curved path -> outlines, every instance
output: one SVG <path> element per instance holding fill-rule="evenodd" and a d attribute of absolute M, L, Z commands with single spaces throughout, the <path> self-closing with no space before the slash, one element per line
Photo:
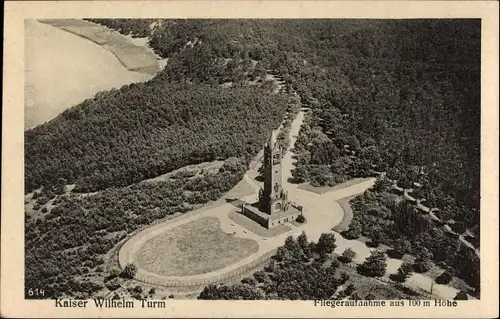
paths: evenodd
<path fill-rule="evenodd" d="M 228 216 L 229 212 L 234 212 L 237 208 L 231 204 L 213 205 L 200 209 L 198 213 L 179 217 L 143 230 L 124 244 L 119 253 L 119 260 L 121 267 L 127 263 L 136 263 L 135 254 L 140 250 L 143 243 L 154 236 L 202 217 L 212 216 L 218 218 L 220 222 L 220 227 L 223 232 L 231 233 L 235 236 L 254 240 L 260 245 L 257 252 L 231 265 L 215 271 L 189 276 L 164 276 L 146 271 L 138 266 L 137 278 L 143 281 L 168 286 L 179 284 L 186 286 L 195 286 L 203 282 L 216 282 L 225 278 L 234 271 L 257 262 L 274 251 L 277 247 L 282 246 L 287 236 L 298 236 L 302 231 L 306 232 L 309 240 L 317 241 L 322 233 L 331 231 L 331 228 L 340 223 L 343 217 L 343 210 L 336 200 L 362 193 L 367 189 L 373 186 L 375 178 L 367 179 L 345 188 L 337 189 L 321 194 L 299 189 L 297 184 L 292 184 L 287 181 L 294 166 L 293 152 L 288 151 L 284 156 L 282 162 L 283 168 L 284 188 L 288 190 L 290 200 L 304 206 L 304 214 L 307 219 L 307 223 L 298 227 L 288 223 L 292 230 L 274 237 L 261 237 L 249 231 L 232 221 Z M 347 240 L 335 232 L 336 246 L 335 253 L 340 254 L 347 248 L 351 248 L 356 252 L 355 263 L 362 263 L 374 249 L 357 240 Z M 406 281 L 405 285 L 417 290 L 429 291 L 433 282 L 432 278 L 424 274 L 414 274 Z M 256 201 L 261 184 L 254 179 L 257 174 L 256 167 L 252 167 L 244 176 L 244 179 L 252 188 L 255 193 L 240 199 L 247 202 Z M 439 298 L 451 299 L 457 294 L 458 290 L 448 285 L 441 285 L 433 283 L 433 295 Z M 300 112 L 291 124 L 290 137 L 290 145 L 294 145 L 300 128 L 304 119 L 304 113 Z M 397 272 L 402 260 L 387 258 L 387 272 L 386 277 Z"/>
<path fill-rule="evenodd" d="M 339 223 L 343 217 L 343 211 L 341 207 L 335 200 L 341 198 L 354 195 L 362 192 L 373 185 L 374 179 L 339 190 L 326 193 L 321 195 L 298 189 L 296 184 L 292 184 L 287 181 L 293 167 L 292 154 L 289 150 L 284 156 L 283 163 L 284 188 L 288 190 L 289 198 L 304 207 L 304 213 L 308 221 L 304 225 L 296 226 L 288 224 L 293 230 L 274 237 L 261 237 L 247 230 L 230 219 L 228 214 L 237 210 L 234 205 L 227 203 L 222 205 L 205 207 L 198 213 L 184 218 L 180 217 L 148 228 L 140 232 L 125 243 L 119 251 L 119 260 L 121 267 L 127 263 L 135 263 L 138 267 L 137 278 L 146 281 L 164 285 L 171 285 L 176 282 L 188 285 L 195 282 L 217 280 L 231 272 L 257 261 L 267 254 L 272 253 L 275 249 L 283 244 L 287 236 L 297 236 L 304 230 L 310 240 L 317 241 L 322 233 L 331 231 L 332 227 Z M 237 237 L 255 240 L 259 245 L 258 251 L 248 257 L 221 269 L 206 273 L 189 276 L 165 276 L 149 272 L 139 266 L 136 260 L 137 253 L 145 242 L 156 235 L 200 218 L 209 216 L 217 217 L 220 222 L 220 227 L 223 232 L 230 233 Z M 257 200 L 260 185 L 251 177 L 257 175 L 251 170 L 245 174 L 244 179 L 253 189 L 255 193 L 240 199 L 247 202 L 252 202 Z M 297 136 L 304 119 L 304 113 L 300 112 L 291 124 L 290 137 L 290 145 L 294 145 Z"/>

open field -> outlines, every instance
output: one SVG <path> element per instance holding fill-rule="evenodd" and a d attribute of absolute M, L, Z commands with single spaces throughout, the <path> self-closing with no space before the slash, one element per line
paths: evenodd
<path fill-rule="evenodd" d="M 224 267 L 250 255 L 258 250 L 258 244 L 252 240 L 234 237 L 221 231 L 219 220 L 213 217 L 205 217 L 174 228 L 146 241 L 138 252 L 136 259 L 139 267 L 158 274 L 170 276 L 185 276 L 210 272 Z"/>
<path fill-rule="evenodd" d="M 83 38 L 49 25 L 40 23 L 35 20 L 25 20 L 25 129 L 41 124 L 52 119 L 65 110 L 85 100 L 94 96 L 97 92 L 121 87 L 126 84 L 146 81 L 152 77 L 148 74 L 143 74 L 127 70 L 111 52 L 94 43 Z"/>

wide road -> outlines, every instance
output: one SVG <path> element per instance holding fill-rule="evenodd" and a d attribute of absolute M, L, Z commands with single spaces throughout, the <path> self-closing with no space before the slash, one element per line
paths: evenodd
<path fill-rule="evenodd" d="M 304 214 L 308 222 L 297 227 L 289 223 L 290 231 L 274 237 L 262 237 L 251 232 L 229 219 L 228 214 L 235 211 L 236 207 L 231 204 L 227 204 L 210 206 L 200 209 L 198 213 L 180 217 L 148 228 L 138 234 L 125 243 L 119 253 L 119 261 L 121 266 L 131 262 L 138 265 L 137 278 L 141 280 L 171 287 L 172 282 L 194 283 L 202 281 L 219 279 L 229 273 L 253 262 L 264 255 L 283 245 L 286 238 L 291 235 L 297 237 L 303 230 L 307 235 L 309 240 L 317 241 L 322 233 L 328 232 L 342 220 L 344 212 L 336 200 L 363 193 L 367 189 L 373 186 L 375 179 L 370 178 L 344 188 L 337 188 L 331 191 L 321 194 L 299 189 L 297 184 L 293 184 L 287 181 L 294 166 L 293 153 L 289 150 L 285 154 L 282 160 L 283 170 L 283 184 L 289 195 L 289 199 L 304 207 Z M 206 273 L 189 276 L 164 276 L 146 271 L 139 266 L 135 258 L 143 243 L 154 236 L 199 218 L 210 216 L 217 217 L 220 221 L 221 231 L 228 233 L 234 233 L 234 236 L 255 240 L 259 245 L 258 251 L 248 257 L 221 269 Z M 406 285 L 418 290 L 428 291 L 433 284 L 433 294 L 436 298 L 451 299 L 457 294 L 458 290 L 450 286 L 433 283 L 433 279 L 425 274 L 414 274 L 407 280 Z M 374 249 L 357 240 L 347 240 L 335 232 L 337 246 L 334 253 L 340 254 L 347 248 L 353 249 L 356 253 L 355 263 L 362 263 Z M 257 167 L 253 167 L 244 175 L 244 180 L 252 186 L 253 194 L 242 198 L 243 201 L 250 202 L 256 201 L 261 184 L 256 181 Z M 290 146 L 294 145 L 304 118 L 304 112 L 300 112 L 291 124 L 290 137 Z M 396 273 L 402 261 L 398 259 L 387 258 L 387 271 L 386 278 L 391 274 Z"/>
<path fill-rule="evenodd" d="M 214 206 L 208 206 L 202 209 L 197 213 L 184 218 L 180 217 L 148 228 L 134 236 L 123 245 L 119 253 L 120 266 L 130 263 L 138 265 L 137 277 L 146 281 L 153 281 L 159 284 L 170 285 L 173 281 L 190 282 L 218 278 L 234 270 L 249 264 L 265 254 L 272 251 L 283 244 L 286 238 L 291 235 L 297 236 L 304 230 L 310 239 L 316 241 L 320 238 L 321 233 L 330 232 L 332 228 L 342 220 L 343 212 L 341 207 L 335 200 L 341 198 L 354 195 L 362 192 L 373 185 L 374 178 L 349 187 L 326 193 L 321 195 L 298 189 L 296 184 L 292 184 L 287 181 L 294 166 L 293 153 L 288 150 L 283 159 L 283 170 L 284 188 L 289 191 L 289 199 L 304 207 L 304 213 L 308 222 L 297 227 L 289 223 L 290 231 L 274 237 L 262 237 L 251 232 L 234 222 L 228 217 L 229 213 L 236 211 L 236 207 L 230 203 Z M 146 241 L 159 234 L 200 218 L 210 216 L 217 217 L 220 221 L 221 231 L 228 233 L 234 233 L 234 236 L 255 240 L 259 245 L 259 250 L 250 256 L 217 271 L 189 276 L 164 276 L 146 271 L 140 267 L 136 260 L 137 253 Z M 256 201 L 260 187 L 253 177 L 257 175 L 255 167 L 245 174 L 244 178 L 252 187 L 254 194 L 242 198 L 243 201 L 250 202 Z M 304 113 L 300 112 L 291 124 L 290 137 L 290 145 L 294 145 L 297 136 L 304 119 Z"/>

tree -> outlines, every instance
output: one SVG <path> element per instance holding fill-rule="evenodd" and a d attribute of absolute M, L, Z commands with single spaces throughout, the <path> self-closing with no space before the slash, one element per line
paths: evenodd
<path fill-rule="evenodd" d="M 254 286 L 258 283 L 257 282 L 255 278 L 250 277 L 246 277 L 241 280 L 241 282 L 244 284 L 248 284 Z"/>
<path fill-rule="evenodd" d="M 428 232 L 432 228 L 431 223 L 428 219 L 423 217 L 416 209 L 412 204 L 405 200 L 406 201 L 401 201 L 398 205 L 394 207 L 395 211 L 393 211 L 394 218 L 395 224 L 401 233 L 409 237 L 419 235 L 417 234 Z"/>
<path fill-rule="evenodd" d="M 379 231 L 373 231 L 371 235 L 369 236 L 371 237 L 369 243 L 366 245 L 369 245 L 371 247 L 378 247 L 380 243 L 381 236 L 381 232 Z"/>
<path fill-rule="evenodd" d="M 381 178 L 376 180 L 374 186 L 373 185 L 373 190 L 376 192 L 381 192 L 388 191 L 392 186 L 392 182 L 385 178 Z"/>
<path fill-rule="evenodd" d="M 334 250 L 336 247 L 336 243 L 335 235 L 332 233 L 322 233 L 319 239 L 316 247 L 317 251 L 322 257 L 326 256 L 326 254 L 331 254 Z"/>
<path fill-rule="evenodd" d="M 345 232 L 344 233 L 344 237 L 348 239 L 356 239 L 360 237 L 361 236 L 362 228 L 362 227 L 359 221 L 355 218 L 354 217 L 349 226 L 349 229 Z"/>
<path fill-rule="evenodd" d="M 400 266 L 397 271 L 397 276 L 399 280 L 399 281 L 404 282 L 408 278 L 411 276 L 413 269 L 413 264 L 409 262 L 403 262 Z"/>
<path fill-rule="evenodd" d="M 345 249 L 343 253 L 342 252 L 343 261 L 347 263 L 353 262 L 352 261 L 356 256 L 356 252 L 350 248 L 346 248 L 348 249 Z"/>
<path fill-rule="evenodd" d="M 386 262 L 386 258 L 385 253 L 381 251 L 376 250 L 371 252 L 371 254 L 359 268 L 360 272 L 365 275 L 375 277 L 381 277 L 385 275 L 387 266 Z"/>
<path fill-rule="evenodd" d="M 467 283 L 473 287 L 478 288 L 480 285 L 480 275 L 479 271 L 480 267 L 480 262 L 479 257 L 475 254 L 474 250 L 470 249 L 467 247 L 462 247 L 457 253 L 454 259 L 456 264 L 457 264 L 456 268 L 460 277 L 464 279 Z"/>
<path fill-rule="evenodd" d="M 285 240 L 284 246 L 287 250 L 291 251 L 295 248 L 296 244 L 296 243 L 293 237 L 290 234 Z"/>
<path fill-rule="evenodd" d="M 466 292 L 464 291 L 459 291 L 454 298 L 454 300 L 468 300 L 468 296 Z"/>
<path fill-rule="evenodd" d="M 150 295 L 154 295 L 155 293 L 155 289 L 153 286 L 151 289 L 150 287 L 149 294 Z"/>
<path fill-rule="evenodd" d="M 109 274 L 107 278 L 110 279 L 112 279 L 120 275 L 121 271 L 118 268 L 114 267 L 109 270 Z"/>
<path fill-rule="evenodd" d="M 204 288 L 198 297 L 198 299 L 203 300 L 255 300 L 264 299 L 263 293 L 257 288 L 253 286 L 242 284 L 235 284 L 237 285 L 228 286 L 224 285 L 218 286 L 210 285 Z"/>
<path fill-rule="evenodd" d="M 362 300 L 362 298 L 357 294 L 359 293 L 356 292 L 352 293 L 349 299 L 352 300 Z"/>
<path fill-rule="evenodd" d="M 305 251 L 308 247 L 308 241 L 307 236 L 305 232 L 306 231 L 302 231 L 302 232 L 297 238 L 297 243 L 302 250 Z"/>
<path fill-rule="evenodd" d="M 376 300 L 376 296 L 374 294 L 370 293 L 369 293 L 365 296 L 365 300 Z"/>
<path fill-rule="evenodd" d="M 281 247 L 278 247 L 275 255 L 275 259 L 279 262 L 285 261 L 290 259 L 291 255 L 290 251 L 285 248 L 284 246 L 279 246 Z"/>
<path fill-rule="evenodd" d="M 414 268 L 415 272 L 422 273 L 426 272 L 431 269 L 432 265 L 432 260 L 431 262 L 432 255 L 429 251 L 429 250 L 424 247 L 422 247 L 416 260 L 415 259 Z"/>
<path fill-rule="evenodd" d="M 404 254 L 406 254 L 410 252 L 411 250 L 411 244 L 408 240 L 401 238 L 400 238 L 396 240 L 391 253 L 395 254 L 394 255 L 394 257 L 402 258 Z"/>
<path fill-rule="evenodd" d="M 112 291 L 118 289 L 120 286 L 121 288 L 121 280 L 120 282 L 119 278 L 114 278 L 106 282 L 106 287 L 110 290 Z"/>
<path fill-rule="evenodd" d="M 344 290 L 345 295 L 348 296 L 352 295 L 355 291 L 355 287 L 354 284 L 350 283 Z"/>
<path fill-rule="evenodd" d="M 142 293 L 143 291 L 142 287 L 140 285 L 136 285 L 132 290 L 134 292 L 138 293 Z"/>
<path fill-rule="evenodd" d="M 452 274 L 450 273 L 451 272 L 445 271 L 439 275 L 435 280 L 436 283 L 441 284 L 448 284 L 453 278 Z"/>
<path fill-rule="evenodd" d="M 132 279 L 135 277 L 137 271 L 137 267 L 133 264 L 129 263 L 130 264 L 126 264 L 121 274 L 121 277 L 125 278 Z"/>
<path fill-rule="evenodd" d="M 258 271 L 253 274 L 253 275 L 256 280 L 261 283 L 267 278 L 267 274 L 263 271 Z"/>

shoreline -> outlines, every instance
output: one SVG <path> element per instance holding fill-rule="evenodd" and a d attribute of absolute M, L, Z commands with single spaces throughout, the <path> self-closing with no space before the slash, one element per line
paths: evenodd
<path fill-rule="evenodd" d="M 64 111 L 94 97 L 98 93 L 120 88 L 126 84 L 146 82 L 153 78 L 159 69 L 159 61 L 151 52 L 147 53 L 148 48 L 135 46 L 129 53 L 127 58 L 134 60 L 137 53 L 139 57 L 138 62 L 127 67 L 116 55 L 129 49 L 131 45 L 124 45 L 118 50 L 110 51 L 110 44 L 118 45 L 127 38 L 120 36 L 120 40 L 110 42 L 107 48 L 98 42 L 104 43 L 104 40 L 91 41 L 87 38 L 56 26 L 33 19 L 25 20 L 25 43 L 24 82 L 24 132 L 33 129 L 56 118 Z M 101 27 L 90 27 L 88 23 L 77 20 L 67 22 L 67 20 L 54 20 L 54 23 L 84 25 L 81 29 L 97 33 L 105 29 Z M 142 65 L 142 72 L 130 71 L 131 67 L 135 68 Z M 112 31 L 107 31 L 102 34 L 108 34 Z M 140 58 L 146 56 L 146 60 Z"/>
<path fill-rule="evenodd" d="M 137 72 L 150 75 L 156 75 L 161 69 L 158 56 L 154 53 L 152 49 L 147 46 L 137 46 L 127 37 L 113 30 L 101 25 L 87 21 L 75 19 L 39 19 L 38 22 L 49 25 L 78 36 L 82 38 L 90 41 L 100 46 L 104 49 L 112 53 L 125 68 L 129 71 Z"/>

